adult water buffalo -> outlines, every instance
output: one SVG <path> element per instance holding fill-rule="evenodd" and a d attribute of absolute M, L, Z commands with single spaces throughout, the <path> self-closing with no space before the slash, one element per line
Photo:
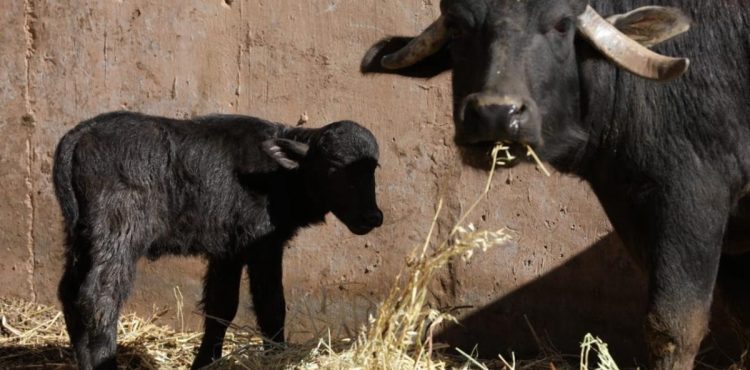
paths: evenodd
<path fill-rule="evenodd" d="M 382 40 L 368 51 L 361 66 L 364 73 L 388 73 L 427 78 L 452 68 L 456 144 L 475 150 L 499 141 L 532 145 L 542 158 L 562 172 L 576 175 L 589 182 L 619 235 L 649 273 L 649 304 L 645 327 L 652 369 L 690 369 L 706 330 L 716 278 L 742 290 L 750 287 L 745 266 L 736 264 L 750 248 L 750 120 L 750 3 L 738 1 L 648 0 L 663 6 L 674 6 L 679 9 L 647 5 L 645 0 L 600 0 L 595 3 L 598 12 L 584 0 L 442 0 L 440 18 L 417 38 L 395 37 Z M 746 296 L 734 295 L 741 314 L 750 314 Z M 690 57 L 693 62 L 688 73 L 688 59 L 667 57 L 646 48 L 658 45 L 660 53 Z"/>

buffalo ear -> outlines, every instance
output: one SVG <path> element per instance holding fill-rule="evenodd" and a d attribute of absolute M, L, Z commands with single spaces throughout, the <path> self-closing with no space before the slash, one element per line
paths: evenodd
<path fill-rule="evenodd" d="M 394 53 L 406 46 L 414 38 L 410 37 L 390 37 L 382 40 L 373 45 L 366 53 L 361 63 L 360 70 L 363 74 L 377 73 L 386 74 L 393 74 L 410 77 L 430 78 L 440 74 L 452 68 L 452 62 L 450 52 L 450 42 L 445 46 L 435 53 L 410 66 L 398 69 L 389 69 L 382 66 L 381 61 L 384 56 L 390 54 Z"/>
<path fill-rule="evenodd" d="M 281 166 L 286 169 L 291 170 L 298 168 L 302 159 L 306 156 L 309 149 L 309 145 L 304 143 L 286 139 L 281 139 L 277 138 L 267 140 L 262 143 L 262 148 L 265 153 Z"/>
<path fill-rule="evenodd" d="M 663 42 L 673 38 L 689 30 L 691 22 L 690 18 L 677 8 L 656 6 L 645 6 L 634 10 L 624 14 L 619 14 L 608 17 L 607 21 L 612 24 L 620 31 L 632 39 L 646 47 L 650 48 Z"/>

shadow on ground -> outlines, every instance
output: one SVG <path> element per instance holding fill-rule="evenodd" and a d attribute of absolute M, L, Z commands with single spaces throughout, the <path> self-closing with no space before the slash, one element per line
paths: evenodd
<path fill-rule="evenodd" d="M 645 368 L 647 356 L 642 332 L 642 324 L 646 309 L 647 278 L 633 263 L 616 235 L 612 233 L 603 238 L 579 255 L 533 282 L 464 317 L 460 324 L 448 327 L 439 334 L 437 340 L 470 351 L 476 344 L 481 358 L 496 358 L 497 354 L 509 355 L 512 350 L 519 359 L 544 357 L 545 351 L 576 355 L 580 352 L 580 342 L 586 333 L 592 333 L 608 343 L 610 351 L 621 368 Z M 717 294 L 711 325 L 711 333 L 704 341 L 697 368 L 713 368 L 724 369 L 739 361 L 746 344 L 737 325 L 721 298 L 721 294 Z M 577 356 L 571 356 L 571 361 L 578 361 Z"/>

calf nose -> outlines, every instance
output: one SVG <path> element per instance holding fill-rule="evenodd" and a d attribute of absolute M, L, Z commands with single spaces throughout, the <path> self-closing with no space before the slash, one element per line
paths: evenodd
<path fill-rule="evenodd" d="M 383 221 L 383 215 L 381 211 L 379 210 L 375 210 L 365 213 L 363 216 L 363 220 L 369 225 L 373 227 L 378 227 L 382 225 Z"/>
<path fill-rule="evenodd" d="M 518 141 L 523 126 L 528 120 L 529 115 L 526 106 L 521 98 L 517 97 L 494 97 L 481 94 L 477 94 L 468 98 L 466 102 L 463 120 L 465 125 L 468 125 L 476 135 L 489 139 L 500 140 Z"/>

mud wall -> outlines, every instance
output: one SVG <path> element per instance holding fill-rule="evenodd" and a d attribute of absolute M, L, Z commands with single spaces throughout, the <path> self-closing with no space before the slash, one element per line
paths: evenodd
<path fill-rule="evenodd" d="M 390 286 L 412 248 L 423 241 L 440 197 L 446 202 L 439 234 L 445 236 L 447 227 L 482 189 L 486 173 L 463 166 L 451 142 L 450 86 L 447 74 L 431 80 L 412 80 L 389 77 L 362 77 L 358 71 L 359 60 L 368 46 L 386 34 L 416 34 L 438 14 L 438 0 L 383 1 L 379 0 L 239 0 L 143 1 L 4 0 L 0 2 L 0 246 L 0 294 L 53 304 L 62 263 L 62 225 L 51 182 L 52 157 L 57 140 L 78 122 L 102 112 L 123 109 L 175 117 L 215 113 L 242 113 L 293 124 L 306 112 L 311 128 L 339 119 L 354 119 L 374 131 L 382 149 L 377 192 L 386 217 L 385 226 L 364 237 L 353 236 L 333 217 L 324 225 L 303 231 L 289 246 L 284 262 L 290 340 L 303 340 L 331 328 L 334 335 L 353 335 Z M 578 339 L 593 330 L 612 342 L 612 348 L 627 356 L 639 350 L 641 315 L 646 284 L 616 241 L 598 203 L 583 182 L 558 175 L 545 179 L 531 165 L 500 171 L 487 201 L 472 219 L 480 228 L 510 228 L 518 235 L 515 242 L 474 259 L 470 264 L 453 263 L 433 286 L 432 299 L 437 308 L 463 307 L 455 312 L 467 319 L 465 325 L 447 332 L 445 339 L 466 344 L 481 341 L 484 354 L 508 350 L 533 352 L 538 348 L 527 322 L 564 351 L 575 353 Z M 192 313 L 200 296 L 203 264 L 199 259 L 166 258 L 154 263 L 143 262 L 127 309 L 149 314 L 155 305 L 174 308 L 162 320 L 175 324 L 175 286 L 184 295 L 188 328 L 199 328 L 200 316 Z M 241 310 L 239 324 L 253 325 L 251 310 Z"/>

